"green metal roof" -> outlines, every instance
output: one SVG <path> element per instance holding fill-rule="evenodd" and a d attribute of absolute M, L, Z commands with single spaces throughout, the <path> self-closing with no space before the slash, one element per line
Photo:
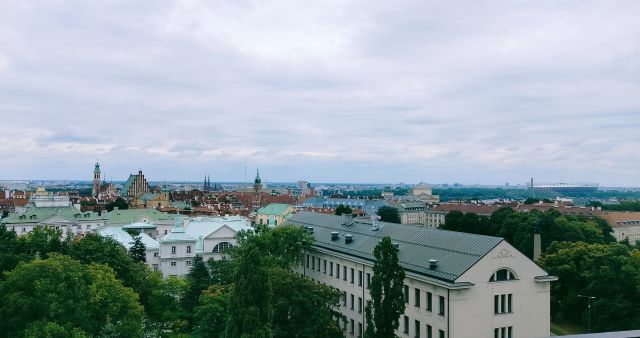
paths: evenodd
<path fill-rule="evenodd" d="M 272 203 L 262 208 L 257 211 L 258 214 L 271 215 L 281 216 L 284 217 L 288 216 L 291 212 L 291 206 L 288 204 L 276 203 Z"/>
<path fill-rule="evenodd" d="M 167 214 L 151 208 L 146 208 L 144 209 L 136 209 L 114 210 L 108 214 L 106 221 L 106 225 L 119 224 L 129 224 L 140 221 L 146 217 L 153 222 L 162 221 L 171 221 L 176 217 L 173 215 Z"/>
<path fill-rule="evenodd" d="M 378 230 L 374 230 L 371 221 L 358 219 L 348 218 L 346 225 L 342 225 L 342 217 L 318 213 L 304 212 L 298 212 L 287 222 L 296 225 L 313 227 L 314 246 L 341 253 L 358 257 L 365 260 L 374 262 L 373 250 L 383 237 L 388 236 L 395 242 L 399 244 L 399 258 L 401 266 L 408 271 L 449 282 L 453 282 L 503 240 L 502 238 L 463 233 L 416 226 L 382 222 L 377 222 Z M 432 259 L 438 260 L 437 268 L 431 270 L 428 262 Z M 346 234 L 350 234 L 354 237 L 352 243 L 346 244 L 344 239 Z M 340 233 L 338 240 L 332 241 L 331 234 L 334 230 Z"/>
<path fill-rule="evenodd" d="M 128 179 L 123 186 L 122 190 L 121 191 L 121 196 L 126 196 L 127 194 L 127 193 L 135 181 L 138 175 L 130 174 L 129 178 Z"/>
<path fill-rule="evenodd" d="M 7 224 L 14 224 L 37 223 L 50 219 L 51 217 L 58 216 L 66 219 L 80 221 L 95 221 L 105 219 L 95 212 L 82 212 L 74 207 L 73 206 L 61 207 L 37 207 L 30 202 L 26 207 L 27 209 L 25 213 L 17 214 L 19 213 L 12 213 L 7 217 L 1 220 L 0 223 Z"/>

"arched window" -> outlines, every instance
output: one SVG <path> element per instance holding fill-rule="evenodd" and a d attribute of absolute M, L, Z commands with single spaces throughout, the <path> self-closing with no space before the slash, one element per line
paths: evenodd
<path fill-rule="evenodd" d="M 512 280 L 516 280 L 518 279 L 516 275 L 512 270 L 506 268 L 502 268 L 494 272 L 494 273 L 491 277 L 489 281 L 489 282 L 504 281 Z"/>
<path fill-rule="evenodd" d="M 221 242 L 214 247 L 212 252 L 215 253 L 222 253 L 228 249 L 233 247 L 233 245 L 231 243 L 227 242 Z"/>

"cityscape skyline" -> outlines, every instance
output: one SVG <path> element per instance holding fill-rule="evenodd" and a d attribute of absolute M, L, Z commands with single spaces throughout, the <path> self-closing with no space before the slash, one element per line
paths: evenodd
<path fill-rule="evenodd" d="M 560 3 L 523 2 L 506 6 L 498 2 L 463 1 L 464 6 L 418 2 L 365 4 L 358 2 L 203 2 L 112 2 L 106 5 L 72 0 L 65 5 L 8 1 L 0 14 L 0 110 L 4 122 L 0 139 L 0 158 L 5 162 L 0 179 L 82 179 L 96 157 L 105 164 L 107 177 L 124 179 L 140 167 L 156 180 L 193 180 L 210 171 L 219 180 L 243 181 L 245 168 L 262 167 L 271 181 L 292 180 L 362 182 L 449 182 L 495 184 L 526 182 L 531 176 L 545 182 L 595 181 L 604 186 L 638 186 L 640 105 L 640 42 L 640 24 L 635 18 L 640 2 L 573 1 Z"/>

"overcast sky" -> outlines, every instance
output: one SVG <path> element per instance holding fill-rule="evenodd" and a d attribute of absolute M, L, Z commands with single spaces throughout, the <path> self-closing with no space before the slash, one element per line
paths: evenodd
<path fill-rule="evenodd" d="M 359 182 L 451 182 L 491 184 L 524 183 L 530 176 L 545 182 L 595 182 L 611 186 L 640 186 L 640 1 L 385 1 L 156 1 L 44 1 L 0 0 L 0 179 L 90 179 L 97 157 L 108 179 L 123 180 L 141 167 L 150 180 L 200 180 L 208 172 L 212 181 L 243 181 L 245 169 L 250 180 L 259 164 L 264 181 Z"/>

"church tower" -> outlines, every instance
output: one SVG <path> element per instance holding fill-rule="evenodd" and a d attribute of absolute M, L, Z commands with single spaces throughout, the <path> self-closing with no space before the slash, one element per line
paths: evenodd
<path fill-rule="evenodd" d="M 252 206 L 254 211 L 257 211 L 261 206 L 261 198 L 262 186 L 261 179 L 259 175 L 259 169 L 258 168 L 255 180 L 254 179 L 253 195 L 254 193 Z"/>
<path fill-rule="evenodd" d="M 92 195 L 93 196 L 97 198 L 100 190 L 100 177 L 101 175 L 100 166 L 98 162 L 96 162 L 94 170 L 93 182 Z"/>

